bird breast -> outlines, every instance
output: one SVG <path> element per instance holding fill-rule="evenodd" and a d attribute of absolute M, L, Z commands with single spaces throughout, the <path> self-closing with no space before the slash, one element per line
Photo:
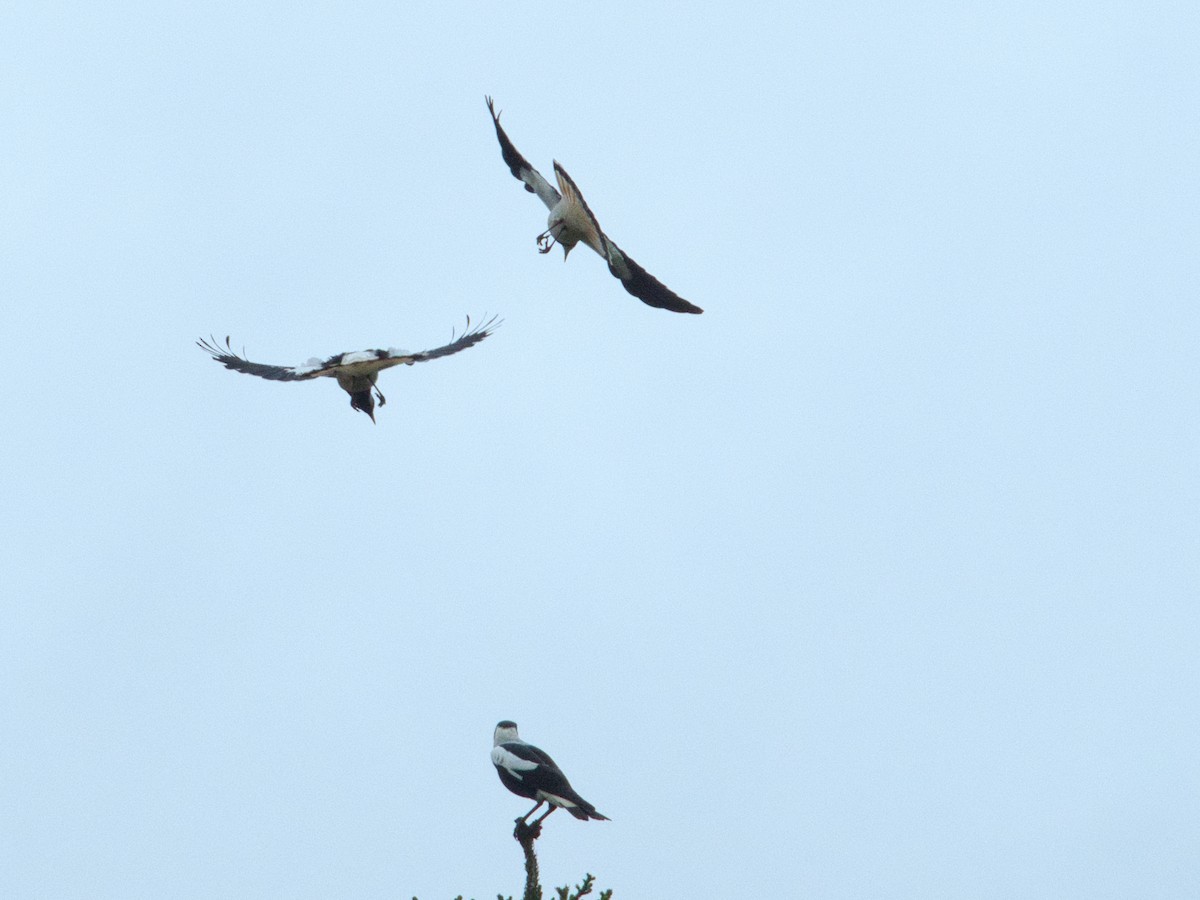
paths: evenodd
<path fill-rule="evenodd" d="M 586 218 L 581 209 L 564 198 L 551 210 L 547 220 L 547 226 L 556 241 L 569 249 L 578 243 L 585 231 L 587 226 Z"/>
<path fill-rule="evenodd" d="M 364 369 L 357 371 L 353 367 L 336 372 L 336 376 L 339 386 L 349 393 L 356 393 L 373 387 L 376 380 L 376 370 Z"/>

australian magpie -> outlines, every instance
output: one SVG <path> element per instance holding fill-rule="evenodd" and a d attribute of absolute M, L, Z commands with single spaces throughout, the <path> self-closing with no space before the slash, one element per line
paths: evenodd
<path fill-rule="evenodd" d="M 622 251 L 600 228 L 596 219 L 573 180 L 556 160 L 553 164 L 559 191 L 555 189 L 517 150 L 502 127 L 491 97 L 485 97 L 505 161 L 514 177 L 523 182 L 527 191 L 535 193 L 550 210 L 547 230 L 537 237 L 539 252 L 547 253 L 556 242 L 564 249 L 564 260 L 576 244 L 582 241 L 606 260 L 611 274 L 618 278 L 629 293 L 651 306 L 679 313 L 700 314 L 703 310 L 680 297 L 660 282 Z"/>
<path fill-rule="evenodd" d="M 548 810 L 528 826 L 535 828 L 558 807 L 563 807 L 578 819 L 608 820 L 574 790 L 561 770 L 544 751 L 524 741 L 519 737 L 516 723 L 504 719 L 495 728 L 491 757 L 501 781 L 512 793 L 537 801 L 535 805 L 528 813 L 516 820 L 520 826 L 544 803 L 550 804 Z"/>
<path fill-rule="evenodd" d="M 251 362 L 232 351 L 229 336 L 225 340 L 226 352 L 214 338 L 196 341 L 198 345 L 228 369 L 276 381 L 295 381 L 326 377 L 336 377 L 339 386 L 349 394 L 351 407 L 365 413 L 374 421 L 375 394 L 381 407 L 387 402 L 376 385 L 379 371 L 402 364 L 408 365 L 454 354 L 478 343 L 491 334 L 499 324 L 495 316 L 472 330 L 469 317 L 464 333 L 446 345 L 432 350 L 410 353 L 393 348 L 341 353 L 323 360 L 314 357 L 302 366 L 286 367 Z"/>

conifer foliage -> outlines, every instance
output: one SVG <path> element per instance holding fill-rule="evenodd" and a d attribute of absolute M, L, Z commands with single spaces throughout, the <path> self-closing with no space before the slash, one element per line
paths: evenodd
<path fill-rule="evenodd" d="M 534 843 L 541 833 L 541 824 L 531 826 L 519 819 L 512 835 L 521 846 L 525 857 L 526 882 L 522 900 L 545 900 L 540 882 L 539 869 L 534 847 Z M 593 894 L 595 879 L 592 874 L 586 873 L 581 883 L 573 888 L 569 885 L 554 888 L 555 900 L 577 900 Z M 613 893 L 612 888 L 595 895 L 596 900 L 611 900 Z M 511 895 L 507 897 L 499 893 L 496 900 L 515 900 Z M 454 900 L 464 900 L 463 895 L 459 895 Z"/>

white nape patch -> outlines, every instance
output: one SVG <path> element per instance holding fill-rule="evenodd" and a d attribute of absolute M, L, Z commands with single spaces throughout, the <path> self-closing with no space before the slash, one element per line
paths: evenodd
<path fill-rule="evenodd" d="M 539 764 L 537 762 L 523 759 L 501 746 L 494 746 L 491 752 L 491 758 L 495 766 L 503 768 L 519 780 L 522 772 L 528 772 L 538 768 Z"/>
<path fill-rule="evenodd" d="M 564 798 L 539 790 L 536 799 L 543 800 L 556 806 L 562 807 L 573 808 L 578 804 Z"/>

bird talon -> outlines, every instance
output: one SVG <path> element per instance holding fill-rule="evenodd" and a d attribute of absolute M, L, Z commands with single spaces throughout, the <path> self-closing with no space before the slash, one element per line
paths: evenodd
<path fill-rule="evenodd" d="M 520 842 L 526 839 L 535 840 L 539 838 L 542 829 L 540 823 L 529 824 L 522 819 L 517 819 L 513 834 L 514 838 Z"/>

